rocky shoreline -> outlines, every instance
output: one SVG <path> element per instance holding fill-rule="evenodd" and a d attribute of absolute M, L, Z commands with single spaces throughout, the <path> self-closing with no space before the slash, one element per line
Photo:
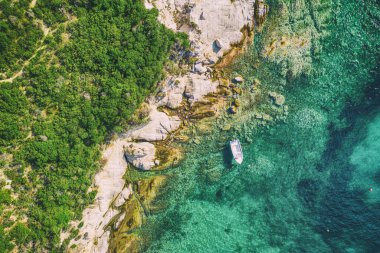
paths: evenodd
<path fill-rule="evenodd" d="M 69 242 L 69 252 L 106 252 L 111 248 L 121 248 L 108 241 L 123 238 L 125 245 L 121 247 L 125 250 L 135 248 L 138 243 L 137 236 L 132 233 L 122 234 L 110 231 L 123 227 L 123 231 L 130 231 L 141 225 L 142 219 L 138 214 L 145 211 L 141 199 L 141 195 L 148 202 L 154 198 L 156 188 L 165 181 L 160 177 L 133 184 L 123 179 L 129 165 L 142 170 L 163 169 L 169 164 L 178 163 L 181 158 L 180 152 L 172 144 L 165 148 L 162 144 L 170 139 L 186 141 L 186 136 L 181 134 L 181 130 L 186 128 L 191 121 L 216 115 L 224 103 L 223 96 L 239 93 L 237 86 L 229 84 L 229 80 L 218 79 L 218 71 L 227 65 L 238 53 L 238 49 L 250 38 L 244 31 L 252 31 L 254 26 L 263 22 L 268 9 L 262 0 L 243 0 L 237 1 L 223 0 L 217 1 L 153 0 L 144 2 L 147 8 L 157 8 L 159 12 L 159 19 L 163 24 L 177 32 L 184 32 L 188 34 L 192 49 L 191 56 L 193 63 L 190 67 L 190 71 L 182 75 L 169 75 L 159 86 L 158 92 L 148 98 L 146 103 L 147 123 L 136 128 L 130 130 L 109 145 L 103 152 L 104 167 L 95 177 L 93 188 L 98 191 L 93 205 L 88 207 L 83 213 L 82 223 L 78 221 L 72 222 L 71 226 L 76 232 L 76 237 Z M 270 94 L 275 103 L 283 103 L 281 95 L 275 94 Z M 69 239 L 69 233 L 62 233 L 61 237 L 62 241 Z M 233 114 L 239 105 L 236 100 L 231 108 Z M 237 83 L 244 81 L 238 77 L 233 80 Z"/>

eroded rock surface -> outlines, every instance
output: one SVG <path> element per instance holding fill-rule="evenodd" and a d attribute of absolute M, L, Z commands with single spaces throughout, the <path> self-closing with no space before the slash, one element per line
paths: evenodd
<path fill-rule="evenodd" d="M 184 91 L 188 80 L 187 76 L 182 76 L 184 77 L 176 77 L 178 78 L 171 77 L 167 78 L 164 82 L 164 86 L 161 89 L 159 93 L 161 94 L 160 96 L 156 96 L 154 103 L 157 107 L 163 106 L 167 106 L 168 108 L 175 109 L 179 107 L 181 105 L 183 98 Z"/>
<path fill-rule="evenodd" d="M 243 34 L 240 30 L 245 26 L 253 27 L 254 8 L 255 0 L 240 0 L 238 1 L 224 0 L 213 1 L 209 0 L 147 0 L 145 5 L 151 8 L 156 7 L 159 11 L 159 20 L 168 27 L 176 31 L 181 31 L 189 33 L 189 39 L 193 42 L 196 54 L 200 61 L 210 59 L 215 62 L 226 52 L 231 48 L 231 44 L 240 42 L 243 38 Z M 175 16 L 179 19 L 188 19 L 188 23 L 194 26 L 191 30 L 185 25 L 177 25 L 175 22 Z M 186 8 L 187 14 L 178 17 L 178 13 L 182 13 Z"/>
<path fill-rule="evenodd" d="M 139 143 L 127 143 L 124 147 L 125 155 L 128 161 L 129 162 L 139 169 L 148 170 L 155 166 L 155 150 L 156 150 L 154 145 L 148 142 L 141 142 Z"/>
<path fill-rule="evenodd" d="M 167 85 L 162 88 L 163 97 L 156 98 L 155 103 L 154 103 L 157 107 L 162 106 L 166 106 L 172 109 L 176 109 L 180 106 L 182 102 L 184 96 L 192 105 L 196 102 L 202 102 L 207 94 L 217 92 L 218 82 L 211 79 L 204 75 L 200 75 L 195 73 L 190 73 L 182 77 L 177 78 L 175 81 L 171 80 L 166 80 Z"/>
<path fill-rule="evenodd" d="M 163 140 L 167 137 L 170 132 L 174 131 L 179 128 L 181 122 L 178 116 L 168 116 L 166 113 L 158 111 L 156 105 L 151 105 L 150 108 L 149 118 L 149 122 L 141 128 L 130 131 L 126 135 L 134 140 L 143 141 L 156 141 Z"/>
<path fill-rule="evenodd" d="M 189 73 L 187 85 L 186 83 L 184 94 L 188 99 L 191 104 L 193 104 L 196 102 L 201 102 L 207 94 L 212 93 L 217 91 L 218 82 L 213 81 L 207 77 L 194 74 L 190 74 Z"/>
<path fill-rule="evenodd" d="M 128 143 L 120 139 L 113 142 L 103 153 L 103 158 L 106 162 L 102 169 L 95 177 L 93 188 L 97 190 L 97 194 L 94 203 L 85 209 L 83 213 L 83 225 L 79 230 L 80 240 L 72 240 L 71 244 L 77 244 L 76 248 L 68 250 L 70 252 L 81 252 L 85 253 L 90 252 L 107 252 L 108 246 L 109 231 L 104 231 L 105 227 L 108 223 L 119 211 L 111 207 L 113 199 L 121 194 L 122 194 L 123 198 L 127 198 L 131 191 L 131 187 L 125 187 L 125 181 L 123 178 L 127 167 L 127 163 L 124 157 L 123 147 Z M 61 240 L 63 240 L 69 235 L 66 233 L 61 234 Z M 71 226 L 75 227 L 80 222 L 76 221 L 71 223 Z"/>

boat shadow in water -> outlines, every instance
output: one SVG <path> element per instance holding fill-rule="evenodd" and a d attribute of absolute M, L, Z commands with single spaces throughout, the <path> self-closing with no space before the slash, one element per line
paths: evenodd
<path fill-rule="evenodd" d="M 230 146 L 231 145 L 228 144 L 224 145 L 223 152 L 223 159 L 224 165 L 226 169 L 232 169 L 233 165 L 233 157 L 231 151 Z"/>

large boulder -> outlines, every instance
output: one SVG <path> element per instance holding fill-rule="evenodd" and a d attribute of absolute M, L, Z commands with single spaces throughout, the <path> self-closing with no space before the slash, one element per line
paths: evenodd
<path fill-rule="evenodd" d="M 124 145 L 124 150 L 127 161 L 137 168 L 145 170 L 148 170 L 155 166 L 155 153 L 156 149 L 154 145 L 148 142 L 143 142 L 135 143 L 129 142 L 131 143 L 126 143 L 125 147 Z"/>
<path fill-rule="evenodd" d="M 167 96 L 167 102 L 166 106 L 171 109 L 175 109 L 179 107 L 181 105 L 182 101 L 183 95 L 182 93 L 170 92 Z"/>
<path fill-rule="evenodd" d="M 203 76 L 198 75 L 194 74 L 189 74 L 188 78 L 189 78 L 187 83 L 186 84 L 184 95 L 185 94 L 191 104 L 195 104 L 193 103 L 198 102 L 204 101 L 204 96 L 208 95 L 207 94 L 216 92 L 217 90 L 218 83 L 213 81 L 210 79 Z"/>
<path fill-rule="evenodd" d="M 243 77 L 239 76 L 236 76 L 233 80 L 233 82 L 237 83 L 241 83 L 245 81 L 244 80 Z"/>
<path fill-rule="evenodd" d="M 171 109 L 175 109 L 179 107 L 181 105 L 185 88 L 185 84 L 189 81 L 187 77 L 179 77 L 174 80 L 172 79 L 174 78 L 168 78 L 165 82 L 165 84 L 160 91 L 156 96 L 156 100 L 154 103 L 157 107 L 164 106 L 166 106 Z"/>
<path fill-rule="evenodd" d="M 194 72 L 202 74 L 207 72 L 207 68 L 202 65 L 202 63 L 198 63 L 194 65 Z"/>
<path fill-rule="evenodd" d="M 178 116 L 168 116 L 166 113 L 158 111 L 156 107 L 150 104 L 149 123 L 138 129 L 135 129 L 126 134 L 130 137 L 135 140 L 144 141 L 157 141 L 165 139 L 169 133 L 179 128 L 181 121 Z"/>

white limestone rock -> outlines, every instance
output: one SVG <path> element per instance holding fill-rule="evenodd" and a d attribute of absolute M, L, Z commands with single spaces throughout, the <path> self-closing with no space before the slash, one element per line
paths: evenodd
<path fill-rule="evenodd" d="M 115 198 L 114 205 L 117 207 L 119 207 L 125 203 L 125 202 L 129 197 L 130 193 L 130 189 L 126 187 L 120 192 L 120 193 L 116 199 Z"/>
<path fill-rule="evenodd" d="M 175 109 L 179 107 L 182 102 L 183 96 L 183 92 L 181 93 L 172 92 L 168 94 L 168 97 L 166 106 L 171 109 Z"/>
<path fill-rule="evenodd" d="M 41 141 L 46 142 L 48 139 L 48 137 L 44 135 L 40 135 L 39 137 Z"/>
<path fill-rule="evenodd" d="M 196 3 L 190 13 L 190 22 L 196 23 L 197 31 L 190 32 L 189 36 L 191 40 L 197 41 L 200 47 L 199 51 L 201 56 L 206 56 L 206 55 L 220 57 L 231 48 L 232 44 L 240 42 L 243 38 L 241 30 L 245 25 L 253 27 L 253 22 L 252 18 L 254 14 L 254 0 L 242 0 L 238 1 L 224 0 L 213 1 L 205 0 L 192 1 Z M 207 14 L 207 18 L 201 19 L 202 13 Z M 217 46 L 219 50 L 215 50 L 215 46 Z M 182 0 L 177 1 L 182 3 Z M 205 60 L 201 57 L 200 60 Z"/>
<path fill-rule="evenodd" d="M 161 88 L 160 95 L 160 96 L 156 98 L 153 102 L 157 107 L 164 106 L 166 106 L 171 109 L 175 109 L 179 107 L 181 105 L 183 98 L 183 94 L 185 89 L 185 85 L 187 82 L 187 77 L 179 77 L 175 79 L 174 81 L 172 77 L 168 79 L 164 82 L 165 86 Z"/>
<path fill-rule="evenodd" d="M 126 157 L 128 162 L 129 162 L 139 169 L 148 170 L 155 166 L 155 155 L 156 149 L 154 145 L 148 142 L 141 142 L 137 143 L 127 143 L 124 148 L 125 154 Z"/>
<path fill-rule="evenodd" d="M 207 68 L 202 65 L 202 63 L 198 63 L 194 65 L 194 72 L 202 74 L 206 72 L 207 72 Z"/>
<path fill-rule="evenodd" d="M 121 192 L 123 192 L 123 198 L 128 198 L 132 190 L 131 187 L 125 188 L 125 181 L 123 178 L 127 167 L 127 163 L 124 158 L 123 146 L 125 146 L 127 142 L 121 139 L 119 139 L 111 143 L 107 149 L 103 151 L 103 158 L 106 162 L 106 163 L 100 172 L 96 174 L 94 181 L 94 186 L 97 190 L 97 192 L 94 203 L 86 208 L 83 212 L 83 225 L 79 230 L 80 239 L 71 241 L 68 248 L 69 253 L 73 252 L 77 253 L 94 252 L 104 253 L 108 251 L 108 247 L 109 231 L 105 231 L 104 227 L 118 211 L 110 208 L 111 204 L 115 197 Z M 71 234 L 66 232 L 61 234 L 61 243 Z M 80 221 L 72 221 L 70 227 L 74 228 L 78 225 Z M 70 249 L 70 245 L 75 244 L 78 246 L 74 249 Z"/>
<path fill-rule="evenodd" d="M 188 99 L 191 104 L 204 100 L 204 96 L 210 93 L 216 92 L 217 90 L 218 83 L 213 81 L 210 79 L 203 76 L 198 75 L 194 74 L 189 74 L 189 79 L 185 89 L 185 95 Z"/>
<path fill-rule="evenodd" d="M 235 77 L 233 80 L 235 83 L 240 83 L 244 82 L 244 79 L 240 76 Z"/>
<path fill-rule="evenodd" d="M 253 26 L 254 6 L 254 0 L 241 0 L 237 1 L 225 0 L 209 1 L 211 0 L 155 0 L 154 5 L 159 11 L 159 15 L 158 19 L 166 26 L 174 30 L 188 33 L 190 41 L 195 45 L 195 50 L 199 55 L 199 60 L 202 61 L 207 58 L 211 58 L 215 61 L 231 48 L 230 44 L 241 42 L 243 35 L 241 31 L 244 26 Z M 175 17 L 186 9 L 188 9 L 189 21 L 195 25 L 197 29 L 188 30 L 185 26 L 180 26 L 175 23 Z M 222 41 L 220 50 L 215 50 L 216 39 Z M 145 2 L 152 2 L 147 0 Z"/>
<path fill-rule="evenodd" d="M 150 105 L 149 122 L 141 128 L 133 130 L 127 133 L 127 136 L 134 140 L 145 141 L 151 142 L 149 141 L 155 141 L 164 140 L 170 132 L 174 131 L 174 130 L 178 129 L 181 123 L 179 116 L 168 116 L 166 113 L 158 111 L 156 105 Z"/>

